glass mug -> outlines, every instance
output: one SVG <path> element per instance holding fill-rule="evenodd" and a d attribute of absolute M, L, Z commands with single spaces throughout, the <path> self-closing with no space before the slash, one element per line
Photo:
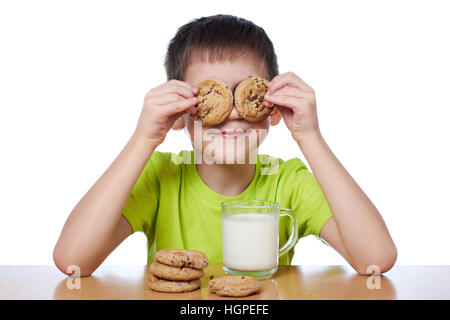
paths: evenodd
<path fill-rule="evenodd" d="M 227 273 L 233 275 L 248 275 L 253 276 L 259 279 L 268 279 L 278 270 L 278 258 L 286 253 L 295 245 L 297 239 L 298 221 L 294 210 L 281 208 L 279 203 L 273 201 L 259 200 L 233 200 L 221 202 L 222 214 L 223 269 Z M 284 216 L 289 217 L 291 221 L 290 226 L 290 235 L 286 243 L 279 250 L 279 219 Z"/>

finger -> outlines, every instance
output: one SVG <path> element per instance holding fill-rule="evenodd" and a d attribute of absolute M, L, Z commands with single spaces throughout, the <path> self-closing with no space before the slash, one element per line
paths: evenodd
<path fill-rule="evenodd" d="M 192 90 L 183 85 L 182 85 L 177 82 L 168 82 L 160 86 L 155 88 L 149 91 L 146 96 L 157 96 L 170 93 L 176 93 L 186 98 L 191 98 L 192 96 L 193 98 L 196 93 Z"/>
<path fill-rule="evenodd" d="M 148 96 L 159 96 L 171 93 L 179 94 L 181 96 L 187 98 L 191 98 L 195 95 L 193 91 L 187 88 L 186 87 L 176 83 L 167 83 L 164 85 L 151 90 L 147 95 Z"/>
<path fill-rule="evenodd" d="M 294 87 L 288 86 L 284 86 L 275 93 L 274 94 L 266 93 L 266 95 L 280 95 L 278 94 L 294 97 L 301 98 L 305 98 L 309 97 L 315 94 L 311 91 L 307 91 Z"/>
<path fill-rule="evenodd" d="M 175 114 L 169 117 L 167 121 L 172 122 L 172 129 L 176 130 L 180 130 L 184 128 L 184 121 L 181 117 L 187 112 L 183 111 Z"/>
<path fill-rule="evenodd" d="M 186 99 L 179 101 L 174 102 L 160 107 L 163 116 L 169 117 L 173 115 L 178 113 L 185 112 L 191 107 L 194 107 L 196 110 L 195 106 L 197 103 L 197 99 L 195 96 L 194 98 Z"/>
<path fill-rule="evenodd" d="M 292 113 L 292 110 L 288 108 L 282 106 L 278 106 L 277 104 L 277 108 L 282 115 L 283 118 L 285 118 L 290 114 L 288 113 Z"/>
<path fill-rule="evenodd" d="M 301 104 L 304 99 L 304 98 L 293 97 L 285 95 L 279 94 L 275 95 L 270 95 L 265 97 L 265 100 L 278 106 L 287 107 L 294 109 L 299 105 Z"/>
<path fill-rule="evenodd" d="M 288 72 L 275 77 L 270 81 L 268 87 L 268 91 L 271 95 L 272 94 L 281 88 L 287 85 L 288 85 L 302 89 L 306 91 L 310 91 L 313 90 L 310 86 L 305 83 L 305 82 L 292 72 Z"/>
<path fill-rule="evenodd" d="M 313 89 L 309 86 L 301 79 L 298 76 L 291 72 L 290 72 L 275 77 L 269 84 L 268 89 L 268 93 L 272 94 L 276 92 L 285 86 L 289 86 L 298 88 L 307 91 L 313 91 Z"/>
<path fill-rule="evenodd" d="M 198 93 L 198 88 L 196 86 L 184 81 L 174 79 L 167 81 L 170 83 L 174 83 L 185 87 L 190 90 L 194 92 L 197 91 Z"/>
<path fill-rule="evenodd" d="M 172 93 L 168 93 L 170 94 L 166 94 L 155 96 L 151 96 L 146 98 L 146 99 L 150 99 L 152 102 L 153 103 L 159 105 L 167 105 L 167 104 L 186 99 L 186 98 L 178 94 Z"/>
<path fill-rule="evenodd" d="M 155 89 L 160 88 L 169 84 L 174 84 L 182 86 L 188 89 L 189 90 L 194 91 L 192 92 L 198 91 L 198 88 L 195 86 L 189 83 L 182 81 L 174 79 L 172 79 L 168 81 L 155 88 Z"/>

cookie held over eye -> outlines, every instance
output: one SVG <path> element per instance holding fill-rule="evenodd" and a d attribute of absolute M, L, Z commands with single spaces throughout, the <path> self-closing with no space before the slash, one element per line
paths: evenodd
<path fill-rule="evenodd" d="M 191 115 L 194 120 L 201 120 L 203 125 L 216 125 L 228 118 L 233 108 L 233 94 L 231 90 L 223 81 L 216 79 L 206 79 L 196 85 L 199 90 L 197 97 L 197 111 L 195 114 Z"/>
<path fill-rule="evenodd" d="M 236 109 L 242 118 L 250 122 L 260 122 L 267 118 L 273 110 L 274 106 L 268 107 L 264 105 L 264 97 L 268 89 L 268 81 L 262 77 L 256 76 L 251 76 L 239 83 L 235 90 L 234 97 Z"/>

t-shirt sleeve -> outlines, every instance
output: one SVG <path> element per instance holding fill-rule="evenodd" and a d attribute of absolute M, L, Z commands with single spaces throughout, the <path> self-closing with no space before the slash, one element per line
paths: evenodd
<path fill-rule="evenodd" d="M 298 233 L 299 238 L 312 234 L 318 237 L 323 226 L 332 216 L 331 210 L 320 186 L 313 174 L 311 173 L 300 159 L 290 159 L 285 164 L 285 172 L 283 172 L 284 179 L 282 193 L 287 202 L 288 207 L 295 211 L 297 215 L 299 228 Z"/>
<path fill-rule="evenodd" d="M 145 233 L 150 238 L 154 232 L 154 223 L 158 206 L 159 198 L 159 184 L 155 166 L 155 158 L 157 156 L 155 151 L 152 156 L 142 171 L 135 185 L 132 190 L 122 211 L 122 215 L 128 220 L 134 232 L 140 231 Z"/>

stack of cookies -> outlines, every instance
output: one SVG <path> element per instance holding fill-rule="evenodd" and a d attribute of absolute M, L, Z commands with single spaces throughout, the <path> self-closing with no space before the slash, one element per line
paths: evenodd
<path fill-rule="evenodd" d="M 155 256 L 155 260 L 150 266 L 149 270 L 151 274 L 149 280 L 149 288 L 155 291 L 176 293 L 193 291 L 201 287 L 201 278 L 204 274 L 203 269 L 208 266 L 208 260 L 205 254 L 196 250 L 186 250 L 164 249 L 158 251 Z"/>

